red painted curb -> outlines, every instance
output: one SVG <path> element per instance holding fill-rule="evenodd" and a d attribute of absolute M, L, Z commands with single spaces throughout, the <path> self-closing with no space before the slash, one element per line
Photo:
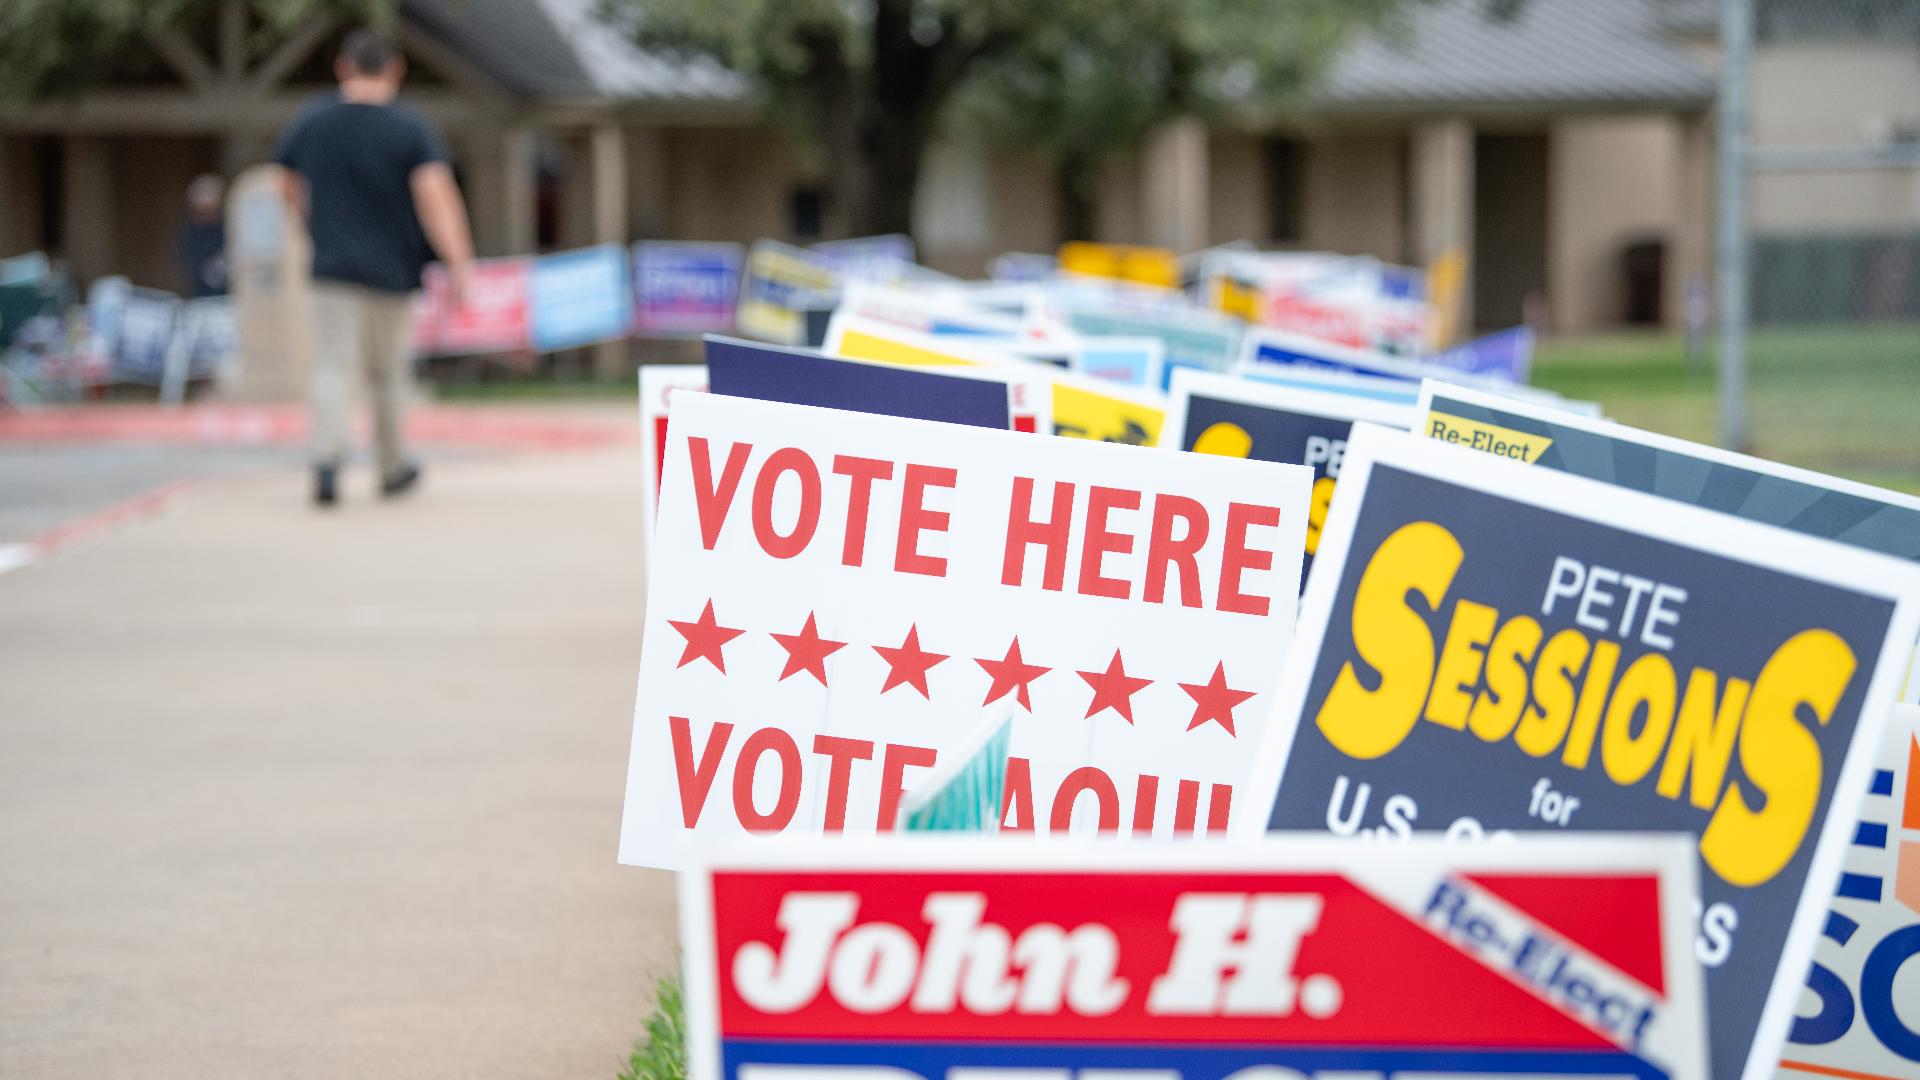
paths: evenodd
<path fill-rule="evenodd" d="M 308 416 L 304 406 L 215 404 L 170 408 L 146 405 L 73 406 L 0 414 L 0 443 L 131 441 L 234 446 L 303 444 L 309 436 Z M 637 422 L 626 423 L 613 416 L 564 416 L 539 411 L 451 406 L 426 406 L 410 411 L 406 432 L 411 441 L 515 450 L 549 450 L 587 448 L 638 441 Z"/>
<path fill-rule="evenodd" d="M 158 516 L 204 482 L 196 478 L 170 482 L 102 509 L 62 523 L 26 541 L 35 561 L 140 520 Z"/>

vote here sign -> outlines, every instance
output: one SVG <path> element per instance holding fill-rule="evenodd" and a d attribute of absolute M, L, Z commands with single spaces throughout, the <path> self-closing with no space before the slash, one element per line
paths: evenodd
<path fill-rule="evenodd" d="M 690 1075 L 695 1080 L 1340 1080 L 1587 1077 L 1704 1080 L 1700 971 L 1687 950 L 1694 867 L 1684 840 L 1645 837 L 1459 846 L 1432 840 L 1393 846 L 1313 838 L 1240 844 L 1091 845 L 1004 838 L 902 838 L 735 843 L 679 877 Z"/>
<path fill-rule="evenodd" d="M 1256 785 L 1270 829 L 1317 829 L 1387 838 L 1423 829 L 1469 838 L 1500 830 L 1661 830 L 1693 834 L 1704 870 L 1696 952 L 1706 969 L 1715 1077 L 1770 1078 L 1811 960 L 1920 611 L 1920 572 L 1910 563 L 1370 425 L 1356 425 L 1303 608 L 1299 640 L 1284 673 Z"/>
<path fill-rule="evenodd" d="M 1244 783 L 1294 621 L 1311 479 L 1308 469 L 722 397 L 679 394 L 674 403 L 649 569 L 648 605 L 620 853 L 623 863 L 675 868 L 692 836 L 745 832 L 872 832 L 892 827 L 902 796 L 991 709 L 1013 713 L 1004 825 L 1016 830 L 1098 829 L 1156 836 L 1225 828 Z"/>

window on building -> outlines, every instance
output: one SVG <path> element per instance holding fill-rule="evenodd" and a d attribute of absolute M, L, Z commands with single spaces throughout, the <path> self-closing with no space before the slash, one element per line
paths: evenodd
<path fill-rule="evenodd" d="M 1264 146 L 1267 214 L 1269 225 L 1269 240 L 1278 243 L 1300 243 L 1304 238 L 1304 185 L 1306 145 L 1302 140 L 1290 137 L 1274 136 L 1266 139 Z"/>
<path fill-rule="evenodd" d="M 818 239 L 822 235 L 824 210 L 824 194 L 821 188 L 814 186 L 801 186 L 791 190 L 789 194 L 788 230 L 793 239 L 806 241 Z"/>

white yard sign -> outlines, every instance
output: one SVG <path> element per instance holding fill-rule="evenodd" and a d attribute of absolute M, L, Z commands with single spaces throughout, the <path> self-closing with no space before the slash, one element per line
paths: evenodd
<path fill-rule="evenodd" d="M 674 403 L 656 528 L 620 856 L 625 863 L 677 868 L 695 835 L 792 831 L 869 833 L 891 827 L 901 798 L 989 710 L 1013 710 L 1006 822 L 1013 829 L 1123 831 L 1144 836 L 1221 829 L 1239 802 L 1294 621 L 1311 478 L 1305 468 L 977 429 L 704 395 L 680 395 Z"/>

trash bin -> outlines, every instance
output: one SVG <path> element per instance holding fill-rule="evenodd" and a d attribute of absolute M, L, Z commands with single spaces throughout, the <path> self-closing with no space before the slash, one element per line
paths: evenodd
<path fill-rule="evenodd" d="M 1624 318 L 1629 325 L 1657 325 L 1661 323 L 1665 250 L 1665 240 L 1647 239 L 1627 244 L 1623 253 L 1624 295 L 1626 299 Z"/>

